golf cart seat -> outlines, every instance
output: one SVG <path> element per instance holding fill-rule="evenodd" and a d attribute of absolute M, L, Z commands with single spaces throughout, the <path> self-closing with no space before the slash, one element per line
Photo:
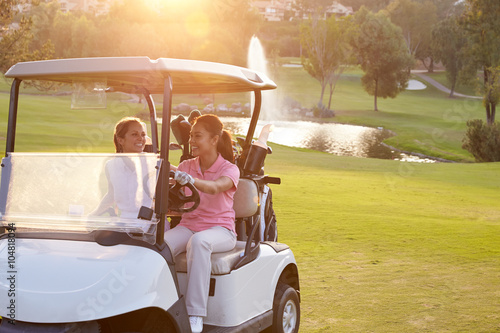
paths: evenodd
<path fill-rule="evenodd" d="M 258 187 L 255 181 L 250 179 L 240 178 L 239 181 L 238 188 L 234 196 L 234 203 L 233 208 L 235 211 L 236 219 L 239 219 L 253 216 L 258 213 L 259 207 Z M 227 252 L 213 253 L 211 257 L 211 271 L 212 275 L 220 275 L 229 274 L 245 253 L 246 241 L 237 241 L 235 248 Z M 176 269 L 179 272 L 187 272 L 187 265 L 186 252 L 184 252 L 175 257 Z"/>
<path fill-rule="evenodd" d="M 241 241 L 237 241 L 235 248 L 227 252 L 212 253 L 211 258 L 211 275 L 222 275 L 229 274 L 235 265 L 244 253 L 245 247 L 246 242 Z M 186 252 L 184 252 L 175 257 L 176 267 L 176 271 L 186 273 L 187 271 L 187 263 Z"/>

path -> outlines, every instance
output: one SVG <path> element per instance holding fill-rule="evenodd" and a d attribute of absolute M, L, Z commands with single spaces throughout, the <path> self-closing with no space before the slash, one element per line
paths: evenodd
<path fill-rule="evenodd" d="M 414 74 L 423 80 L 427 82 L 435 87 L 439 90 L 448 94 L 450 94 L 451 90 L 437 81 L 419 71 L 412 71 L 413 75 Z M 453 96 L 456 97 L 460 97 L 476 99 L 482 99 L 482 97 L 480 96 L 474 96 L 466 95 L 455 92 L 454 92 Z"/>

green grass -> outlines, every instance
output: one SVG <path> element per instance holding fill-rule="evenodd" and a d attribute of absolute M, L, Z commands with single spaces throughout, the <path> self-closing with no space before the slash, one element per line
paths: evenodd
<path fill-rule="evenodd" d="M 278 220 L 280 241 L 290 245 L 293 250 L 300 269 L 302 304 L 302 332 L 491 332 L 500 330 L 500 204 L 498 200 L 500 164 L 442 164 L 426 165 L 383 160 L 340 157 L 277 146 L 273 146 L 275 152 L 266 159 L 266 173 L 282 177 L 282 185 L 272 186 Z"/>
<path fill-rule="evenodd" d="M 5 92 L 9 91 L 10 89 L 10 84 L 11 84 L 10 80 L 6 79 L 2 74 L 0 77 L 0 91 Z"/>
<path fill-rule="evenodd" d="M 108 101 L 109 109 L 81 110 L 70 110 L 71 96 L 63 96 L 57 97 L 40 95 L 26 96 L 20 97 L 18 120 L 16 135 L 16 151 L 65 151 L 92 152 L 113 151 L 112 134 L 115 123 L 124 116 L 133 116 L 141 109 L 141 105 L 132 103 L 122 104 L 115 103 L 115 99 L 123 98 L 123 96 L 109 96 Z M 5 152 L 5 141 L 7 126 L 7 119 L 9 94 L 0 94 L 1 117 L 0 122 L 0 151 Z"/>
<path fill-rule="evenodd" d="M 459 85 L 455 88 L 455 92 L 471 96 L 481 96 L 478 92 L 477 88 L 472 85 L 457 84 Z M 432 78 L 445 86 L 450 87 L 451 87 L 451 85 L 446 76 L 446 73 L 442 71 L 438 72 L 430 73 L 426 73 L 424 74 Z"/>

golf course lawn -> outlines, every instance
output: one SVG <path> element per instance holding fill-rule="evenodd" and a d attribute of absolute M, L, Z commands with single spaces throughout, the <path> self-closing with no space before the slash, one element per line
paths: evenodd
<path fill-rule="evenodd" d="M 300 269 L 302 306 L 302 332 L 489 332 L 500 330 L 500 204 L 499 200 L 500 180 L 500 164 L 425 164 L 335 156 L 274 145 L 274 152 L 266 159 L 266 173 L 282 177 L 282 185 L 272 185 L 280 241 L 290 245 L 294 252 Z"/>
<path fill-rule="evenodd" d="M 481 96 L 479 91 L 477 86 L 476 88 L 476 84 L 479 84 L 479 81 L 480 77 L 478 77 L 478 81 L 467 85 L 462 84 L 458 83 L 455 90 L 458 93 L 465 94 L 463 95 L 477 96 Z M 442 71 L 437 71 L 433 73 L 426 73 L 424 74 L 432 78 L 442 84 L 449 87 L 451 86 L 446 76 L 446 72 Z"/>
<path fill-rule="evenodd" d="M 301 282 L 301 332 L 500 332 L 500 163 L 447 163 L 425 164 L 338 156 L 271 144 L 274 153 L 266 159 L 266 173 L 282 178 L 282 185 L 271 185 L 278 222 L 279 240 L 292 248 L 298 263 Z M 462 162 L 473 162 L 472 156 L 461 148 L 466 119 L 485 119 L 480 100 L 453 99 L 431 87 L 421 91 L 406 91 L 394 99 L 379 99 L 379 112 L 373 111 L 373 98 L 362 90 L 359 71 L 349 71 L 340 80 L 331 105 L 337 116 L 323 120 L 388 128 L 397 134 L 385 142 L 397 148 Z M 73 110 L 69 117 L 63 109 L 71 97 L 52 98 L 48 104 L 45 96 L 32 95 L 21 98 L 17 146 L 18 150 L 51 151 L 67 151 L 70 147 L 99 152 L 112 152 L 112 127 L 115 121 L 107 116 L 134 115 L 139 109 L 131 104 L 126 110 L 117 111 L 95 110 Z M 319 99 L 319 83 L 310 77 L 300 68 L 283 68 L 276 79 L 280 97 L 290 96 L 307 108 L 316 105 Z M 7 93 L 0 93 L 0 149 L 4 151 L 9 97 Z M 51 113 L 40 112 L 40 104 Z M 0 90 L 6 91 L 8 86 L 0 84 Z"/>

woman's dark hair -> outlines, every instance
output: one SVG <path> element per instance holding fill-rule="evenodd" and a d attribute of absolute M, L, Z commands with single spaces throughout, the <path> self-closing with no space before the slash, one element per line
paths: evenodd
<path fill-rule="evenodd" d="M 215 115 L 211 114 L 206 114 L 196 118 L 195 124 L 199 124 L 203 125 L 206 130 L 213 136 L 218 135 L 219 137 L 217 148 L 218 152 L 222 155 L 223 158 L 234 164 L 234 156 L 232 142 L 232 138 L 231 133 L 227 130 L 223 130 L 223 125 L 219 118 Z"/>
<path fill-rule="evenodd" d="M 115 125 L 114 134 L 114 141 L 115 149 L 116 153 L 121 153 L 123 152 L 123 148 L 120 143 L 119 145 L 118 138 L 124 138 L 131 124 L 135 122 L 140 124 L 142 127 L 142 122 L 139 118 L 133 117 L 124 117 Z"/>

